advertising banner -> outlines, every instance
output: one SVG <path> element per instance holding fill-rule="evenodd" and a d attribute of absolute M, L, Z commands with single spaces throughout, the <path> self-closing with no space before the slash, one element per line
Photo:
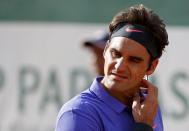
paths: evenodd
<path fill-rule="evenodd" d="M 95 75 L 90 65 L 91 53 L 82 47 L 82 41 L 90 36 L 95 30 L 102 29 L 108 29 L 107 25 L 99 24 L 78 24 L 74 23 L 70 24 L 66 23 L 15 23 L 0 23 L 0 131 L 53 131 L 55 125 L 57 113 L 63 104 L 77 94 L 88 87 L 95 77 Z M 189 54 L 189 46 L 188 42 L 189 32 L 189 27 L 167 27 L 168 31 L 170 44 L 166 49 L 153 76 L 150 76 L 150 80 L 159 87 L 159 101 L 163 114 L 165 131 L 187 131 L 189 127 L 189 62 L 188 58 Z"/>

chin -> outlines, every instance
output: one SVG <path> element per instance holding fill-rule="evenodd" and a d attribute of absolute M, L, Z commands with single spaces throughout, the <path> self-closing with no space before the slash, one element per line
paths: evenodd
<path fill-rule="evenodd" d="M 105 83 L 105 85 L 109 88 L 111 88 L 116 87 L 116 86 L 118 83 L 110 78 L 106 78 Z"/>

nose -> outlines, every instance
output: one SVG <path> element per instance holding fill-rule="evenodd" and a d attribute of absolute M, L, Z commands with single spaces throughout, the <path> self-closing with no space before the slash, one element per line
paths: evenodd
<path fill-rule="evenodd" d="M 127 67 L 127 62 L 122 58 L 118 59 L 117 59 L 115 66 L 115 69 L 118 71 L 125 71 Z"/>

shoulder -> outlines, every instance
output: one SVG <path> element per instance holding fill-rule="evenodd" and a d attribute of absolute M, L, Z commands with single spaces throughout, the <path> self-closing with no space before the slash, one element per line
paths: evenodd
<path fill-rule="evenodd" d="M 76 96 L 64 104 L 61 109 L 58 115 L 58 118 L 62 117 L 65 113 L 80 115 L 84 114 L 83 113 L 87 115 L 93 116 L 96 112 L 95 104 L 99 102 L 98 98 L 93 94 L 88 92 L 84 92 Z"/>
<path fill-rule="evenodd" d="M 87 94 L 80 94 L 64 104 L 59 113 L 57 118 L 57 122 L 56 127 L 59 128 L 63 129 L 67 128 L 71 131 L 72 131 L 71 128 L 80 129 L 82 129 L 81 130 L 90 128 L 94 129 L 101 128 L 101 124 L 99 120 L 98 113 L 98 112 L 94 105 L 92 104 L 95 98 L 96 97 L 90 94 L 92 96 L 90 99 L 86 99 L 89 97 L 85 95 Z M 87 95 L 89 95 L 88 93 Z"/>

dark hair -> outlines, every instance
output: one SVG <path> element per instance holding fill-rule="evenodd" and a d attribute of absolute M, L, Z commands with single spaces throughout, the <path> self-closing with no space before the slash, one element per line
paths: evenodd
<path fill-rule="evenodd" d="M 167 32 L 165 28 L 165 23 L 164 25 L 163 20 L 161 20 L 157 14 L 156 14 L 151 10 L 144 6 L 145 5 L 140 4 L 140 5 L 130 7 L 128 10 L 124 10 L 115 15 L 109 26 L 110 34 L 111 35 L 112 33 L 116 28 L 119 24 L 125 22 L 125 23 L 136 24 L 144 26 L 151 32 L 157 45 L 158 49 L 158 54 L 160 54 L 158 58 L 161 57 L 162 53 L 164 50 L 165 46 L 169 44 L 168 40 L 168 36 Z M 151 58 L 150 62 L 151 61 L 152 61 L 156 58 Z"/>

